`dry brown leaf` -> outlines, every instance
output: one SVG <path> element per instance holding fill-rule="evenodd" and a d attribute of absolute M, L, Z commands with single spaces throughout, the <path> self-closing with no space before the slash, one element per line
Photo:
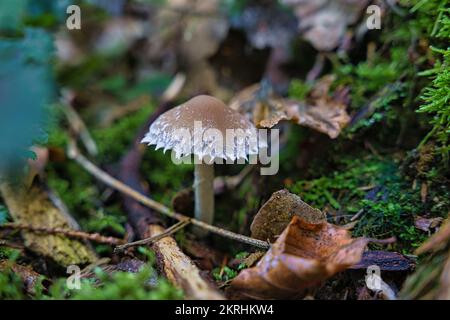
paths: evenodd
<path fill-rule="evenodd" d="M 257 127 L 266 128 L 271 128 L 283 120 L 289 120 L 299 125 L 306 126 L 318 131 L 326 134 L 331 138 L 336 138 L 344 127 L 351 121 L 346 109 L 347 91 L 343 89 L 338 90 L 334 96 L 330 96 L 329 89 L 334 80 L 334 76 L 325 76 L 315 85 L 306 101 L 298 101 L 291 99 L 285 99 L 276 95 L 272 90 L 265 88 L 259 84 L 255 84 L 239 92 L 230 102 L 230 107 L 246 115 Z"/>
<path fill-rule="evenodd" d="M 343 39 L 349 25 L 355 24 L 368 4 L 369 0 L 282 0 L 282 3 L 292 7 L 298 19 L 299 23 L 298 27 L 304 38 L 310 42 L 318 51 L 329 51 L 334 49 L 340 45 Z"/>
<path fill-rule="evenodd" d="M 434 234 L 418 248 L 415 252 L 416 255 L 420 255 L 427 252 L 435 252 L 445 247 L 450 241 L 450 219 L 447 219 L 442 225 L 439 230 L 439 231 Z"/>
<path fill-rule="evenodd" d="M 16 186 L 4 182 L 0 184 L 0 191 L 12 217 L 16 222 L 25 223 L 37 227 L 42 227 L 72 229 L 77 229 L 77 224 L 65 209 L 61 201 L 56 196 L 45 190 L 43 186 L 36 182 L 30 187 Z M 87 245 L 82 241 L 70 239 L 61 235 L 54 235 L 35 233 L 23 230 L 22 233 L 27 248 L 41 255 L 52 258 L 56 262 L 63 266 L 67 266 L 73 264 L 84 264 L 95 261 L 97 258 L 95 252 Z"/>
<path fill-rule="evenodd" d="M 369 240 L 365 238 L 352 239 L 348 231 L 334 225 L 325 222 L 317 224 L 309 223 L 295 215 L 290 223 L 266 254 L 255 267 L 243 270 L 232 282 L 228 293 L 231 298 L 258 299 L 292 299 L 302 297 L 307 289 L 318 285 L 326 279 L 339 272 L 344 270 L 360 261 L 364 250 Z"/>
<path fill-rule="evenodd" d="M 268 240 L 272 243 L 276 239 L 287 226 L 294 215 L 301 217 L 310 223 L 318 223 L 326 221 L 326 215 L 319 210 L 311 207 L 309 205 L 302 201 L 300 197 L 285 190 L 281 190 L 272 194 L 271 198 L 263 205 L 254 218 L 250 228 L 252 237 L 263 240 Z"/>
<path fill-rule="evenodd" d="M 415 227 L 420 230 L 427 232 L 429 232 L 434 229 L 435 229 L 442 223 L 443 219 L 442 217 L 427 218 L 425 217 L 417 216 L 414 223 Z"/>

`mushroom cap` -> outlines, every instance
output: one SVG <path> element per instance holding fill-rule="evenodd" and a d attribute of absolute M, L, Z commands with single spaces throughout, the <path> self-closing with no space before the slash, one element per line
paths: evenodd
<path fill-rule="evenodd" d="M 205 95 L 199 95 L 159 116 L 152 124 L 142 142 L 151 145 L 156 145 L 156 149 L 173 150 L 177 158 L 190 155 L 196 155 L 200 159 L 212 161 L 220 158 L 226 160 L 247 159 L 248 155 L 258 155 L 258 143 L 256 127 L 244 116 L 230 108 L 218 99 Z"/>

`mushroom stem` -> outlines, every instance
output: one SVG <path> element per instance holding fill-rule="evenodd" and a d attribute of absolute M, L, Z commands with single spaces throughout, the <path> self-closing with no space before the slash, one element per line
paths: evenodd
<path fill-rule="evenodd" d="M 214 216 L 214 189 L 213 185 L 214 177 L 214 164 L 199 163 L 201 164 L 195 164 L 194 174 L 195 180 L 194 179 L 195 201 L 195 218 L 209 224 L 212 224 Z M 199 235 L 199 231 L 195 232 Z"/>

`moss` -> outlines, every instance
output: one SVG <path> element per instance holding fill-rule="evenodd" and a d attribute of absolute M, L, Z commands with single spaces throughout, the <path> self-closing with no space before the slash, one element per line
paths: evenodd
<path fill-rule="evenodd" d="M 136 273 L 124 272 L 115 272 L 112 276 L 97 270 L 96 274 L 102 283 L 98 288 L 89 281 L 83 281 L 81 285 L 81 289 L 74 292 L 69 299 L 80 300 L 157 300 L 182 299 L 183 295 L 181 291 L 175 288 L 162 278 L 156 277 L 153 268 L 146 266 Z"/>
<path fill-rule="evenodd" d="M 0 274 L 0 299 L 5 300 L 19 300 L 26 299 L 26 295 L 24 293 L 24 286 L 23 282 L 18 275 L 10 271 L 2 271 Z"/>
<path fill-rule="evenodd" d="M 154 150 L 154 146 L 150 146 L 146 152 L 145 155 L 141 170 L 145 181 L 149 182 L 152 196 L 158 201 L 162 202 L 166 205 L 170 205 L 172 197 L 180 190 L 184 188 L 192 185 L 193 181 L 194 166 L 190 164 L 175 165 L 171 160 L 170 152 L 165 154 L 160 150 Z"/>
<path fill-rule="evenodd" d="M 122 118 L 106 128 L 95 128 L 91 130 L 92 135 L 97 144 L 99 152 L 98 161 L 102 163 L 111 164 L 117 162 L 124 153 L 126 153 L 135 138 L 138 131 L 145 123 L 154 109 L 152 105 L 144 105 L 139 111 Z"/>
<path fill-rule="evenodd" d="M 231 280 L 237 276 L 238 273 L 239 272 L 227 266 L 222 267 L 224 268 L 214 268 L 212 271 L 212 275 L 215 280 L 223 282 Z"/>
<path fill-rule="evenodd" d="M 39 279 L 35 285 L 32 293 L 25 294 L 25 285 L 22 279 L 16 274 L 8 270 L 0 272 L 0 299 L 43 299 L 47 300 L 51 299 L 98 300 L 129 300 L 133 299 L 142 300 L 154 300 L 183 299 L 183 292 L 169 284 L 166 279 L 159 277 L 153 268 L 154 258 L 150 257 L 149 262 L 145 265 L 136 273 L 118 271 L 111 274 L 106 273 L 99 268 L 95 269 L 95 278 L 81 280 L 81 288 L 78 290 L 69 290 L 66 284 L 67 278 L 62 278 L 56 279 L 46 293 L 43 289 L 42 279 Z M 11 262 L 15 261 L 16 257 L 9 258 Z M 149 252 L 150 255 L 153 256 L 153 252 Z"/>
<path fill-rule="evenodd" d="M 399 175 L 398 165 L 394 160 L 387 158 L 382 160 L 373 157 L 345 159 L 340 163 L 340 170 L 334 172 L 329 175 L 315 179 L 298 181 L 288 189 L 301 196 L 304 201 L 316 207 L 330 211 L 337 211 L 349 222 L 349 218 L 362 209 L 363 214 L 353 231 L 355 236 L 365 236 L 379 238 L 394 236 L 398 237 L 397 249 L 409 252 L 419 245 L 425 238 L 426 234 L 414 228 L 414 217 L 432 209 L 433 201 L 422 203 L 419 189 L 412 189 L 411 184 Z M 437 213 L 443 214 L 442 208 Z"/>
<path fill-rule="evenodd" d="M 304 100 L 311 89 L 311 85 L 306 83 L 299 79 L 293 79 L 290 83 L 288 95 L 291 98 L 299 100 Z"/>

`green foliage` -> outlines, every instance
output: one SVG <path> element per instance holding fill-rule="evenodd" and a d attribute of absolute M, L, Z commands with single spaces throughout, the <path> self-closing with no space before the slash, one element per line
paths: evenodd
<path fill-rule="evenodd" d="M 355 199 L 363 197 L 365 193 L 360 187 L 380 183 L 380 172 L 385 171 L 392 171 L 390 162 L 380 162 L 375 159 L 360 159 L 364 164 L 357 165 L 351 160 L 343 160 L 344 168 L 340 171 L 335 171 L 329 177 L 325 176 L 316 179 L 304 181 L 298 181 L 290 188 L 291 192 L 295 193 L 301 196 L 304 201 L 318 208 L 324 208 L 327 204 L 331 204 L 334 209 L 341 209 L 340 201 L 347 203 Z M 338 201 L 335 197 L 340 194 Z M 342 194 L 343 190 L 346 193 Z"/>
<path fill-rule="evenodd" d="M 432 76 L 434 78 L 431 85 L 425 88 L 422 96 L 420 97 L 424 100 L 425 104 L 420 107 L 418 111 L 421 112 L 425 112 L 433 115 L 431 122 L 433 128 L 428 137 L 432 135 L 435 137 L 440 144 L 439 150 L 444 158 L 448 162 L 450 150 L 450 142 L 449 138 L 450 134 L 450 55 L 450 49 L 442 50 L 434 49 L 435 53 L 442 54 L 442 61 L 437 59 L 434 68 L 422 73 L 422 75 Z"/>
<path fill-rule="evenodd" d="M 91 281 L 82 281 L 81 289 L 73 292 L 70 298 L 76 300 L 157 300 L 182 299 L 183 295 L 179 290 L 172 287 L 165 279 L 156 277 L 153 268 L 146 266 L 136 273 L 124 272 L 116 272 L 110 275 L 97 269 L 96 274 L 101 283 L 100 287 L 96 287 Z"/>
<path fill-rule="evenodd" d="M 373 99 L 367 103 L 371 113 L 369 117 L 362 117 L 344 133 L 349 137 L 356 133 L 360 134 L 364 132 L 365 129 L 368 129 L 384 120 L 391 121 L 395 121 L 397 114 L 393 108 L 393 106 L 403 98 L 407 87 L 401 82 L 395 82 L 379 90 L 379 92 Z"/>
<path fill-rule="evenodd" d="M 18 275 L 10 270 L 0 272 L 0 300 L 15 300 L 26 299 L 26 295 L 24 293 L 23 286 L 23 282 Z"/>
<path fill-rule="evenodd" d="M 92 130 L 92 135 L 98 146 L 99 152 L 98 160 L 102 163 L 116 163 L 125 153 L 131 145 L 136 136 L 137 132 L 149 117 L 153 110 L 152 105 L 146 105 L 136 112 L 120 119 L 110 126 L 106 128 L 96 128 Z"/>
<path fill-rule="evenodd" d="M 96 212 L 94 217 L 90 217 L 85 224 L 88 231 L 91 232 L 100 232 L 111 231 L 115 233 L 120 236 L 122 236 L 125 234 L 125 230 L 124 225 L 126 221 L 126 218 L 122 211 L 117 208 L 107 208 L 107 212 L 101 209 Z"/>
<path fill-rule="evenodd" d="M 299 79 L 293 79 L 290 83 L 288 95 L 291 98 L 299 100 L 304 100 L 311 89 L 311 85 L 308 84 Z"/>
<path fill-rule="evenodd" d="M 231 280 L 237 276 L 238 272 L 227 266 L 222 267 L 224 268 L 215 268 L 212 270 L 212 274 L 213 278 L 217 281 L 221 281 L 223 282 Z"/>
<path fill-rule="evenodd" d="M 25 159 L 31 154 L 26 150 L 37 140 L 45 140 L 46 135 L 44 130 L 47 120 L 46 108 L 53 98 L 54 94 L 54 84 L 51 69 L 49 65 L 53 50 L 52 39 L 47 32 L 37 29 L 25 29 L 24 37 L 17 39 L 0 39 L 0 95 L 2 99 L 2 106 L 0 110 L 0 137 L 0 152 L 2 156 L 0 160 L 0 170 L 10 173 L 22 169 Z M 10 139 L 4 137 L 15 137 Z"/>
<path fill-rule="evenodd" d="M 450 131 L 450 49 L 448 40 L 450 40 L 450 12 L 448 0 L 420 1 L 413 7 L 411 11 L 416 12 L 421 25 L 427 26 L 426 31 L 430 37 L 430 41 L 434 41 L 435 46 L 431 48 L 436 57 L 434 65 L 432 68 L 421 73 L 422 76 L 426 76 L 432 79 L 431 83 L 424 89 L 421 98 L 424 103 L 418 110 L 418 112 L 427 113 L 432 116 L 431 123 L 433 127 L 428 136 L 423 140 L 422 144 L 426 142 L 429 138 L 433 137 L 440 143 L 439 150 L 444 160 L 444 163 L 448 162 L 450 150 L 449 136 Z"/>
<path fill-rule="evenodd" d="M 61 279 L 49 289 L 50 297 L 53 299 L 67 298 L 77 300 L 156 300 L 183 299 L 183 292 L 169 284 L 165 278 L 159 277 L 153 267 L 155 259 L 153 251 L 143 247 L 139 247 L 138 251 L 148 258 L 148 262 L 136 273 L 118 271 L 110 275 L 99 268 L 94 269 L 96 275 L 95 279 L 85 279 L 81 281 L 81 286 L 80 290 L 74 290 L 70 291 L 66 286 L 65 279 Z"/>
<path fill-rule="evenodd" d="M 6 266 L 6 268 L 0 272 L 0 300 L 25 299 L 24 286 L 23 282 L 19 275 L 13 272 L 9 266 Z M 12 264 L 16 261 L 19 256 L 19 251 L 15 250 L 4 250 L 0 246 L 0 258 L 4 258 L 8 259 L 8 262 Z"/>
<path fill-rule="evenodd" d="M 8 220 L 9 216 L 9 215 L 8 211 L 6 207 L 0 204 L 0 225 L 4 223 Z"/>
<path fill-rule="evenodd" d="M 154 300 L 183 299 L 183 292 L 169 284 L 166 279 L 159 277 L 153 267 L 154 261 L 154 253 L 142 247 L 141 253 L 148 256 L 148 261 L 137 273 L 125 272 L 120 271 L 109 274 L 99 268 L 94 269 L 95 277 L 88 279 L 81 279 L 81 289 L 70 290 L 66 284 L 66 278 L 62 278 L 55 280 L 48 290 L 48 293 L 44 293 L 42 279 L 38 279 L 31 295 L 24 292 L 25 286 L 23 280 L 16 274 L 9 269 L 0 272 L 0 299 L 63 299 L 86 300 Z M 18 250 L 16 253 L 9 256 L 9 262 L 14 263 L 18 257 Z"/>
<path fill-rule="evenodd" d="M 360 210 L 364 212 L 360 220 L 354 229 L 354 235 L 382 238 L 395 236 L 399 239 L 398 248 L 408 251 L 419 245 L 426 236 L 414 227 L 414 216 L 422 213 L 429 208 L 421 202 L 419 190 L 413 190 L 408 183 L 398 175 L 398 166 L 390 159 L 381 160 L 374 158 L 365 158 L 363 159 L 344 159 L 341 164 L 341 168 L 330 175 L 311 180 L 299 181 L 290 187 L 290 191 L 300 195 L 305 202 L 321 209 L 331 206 L 335 210 L 345 213 L 348 218 Z"/>
<path fill-rule="evenodd" d="M 51 188 L 56 191 L 63 201 L 74 214 L 84 212 L 88 212 L 97 206 L 100 195 L 95 185 L 95 180 L 87 173 L 81 170 L 77 164 L 70 162 L 64 164 L 64 172 L 59 164 L 52 164 L 48 171 L 48 183 Z"/>
<path fill-rule="evenodd" d="M 224 0 L 220 2 L 220 4 L 223 10 L 228 13 L 231 17 L 238 15 L 244 10 L 246 5 L 248 2 L 248 0 Z"/>
<path fill-rule="evenodd" d="M 0 1 L 0 31 L 17 31 L 22 25 L 22 21 L 25 14 L 26 9 L 28 0 L 18 0 L 14 1 Z"/>

